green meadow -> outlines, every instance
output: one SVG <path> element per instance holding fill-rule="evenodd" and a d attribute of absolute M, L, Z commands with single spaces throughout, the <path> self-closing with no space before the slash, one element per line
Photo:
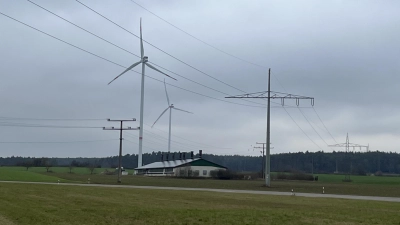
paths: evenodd
<path fill-rule="evenodd" d="M 272 186 L 268 188 L 264 186 L 263 180 L 225 180 L 203 179 L 181 179 L 175 178 L 153 177 L 134 176 L 130 175 L 126 176 L 122 176 L 122 184 L 126 185 L 180 187 L 229 189 L 248 190 L 271 191 L 282 191 L 287 192 L 293 189 L 295 192 L 314 193 L 322 193 L 323 187 L 325 193 L 330 194 L 364 195 L 369 196 L 400 197 L 400 177 L 368 176 L 351 176 L 352 182 L 342 182 L 344 175 L 322 174 L 318 174 L 320 181 L 271 181 Z M 0 180 L 15 181 L 54 182 L 69 182 L 78 183 L 113 184 L 117 185 L 117 175 L 106 175 L 103 173 L 106 169 L 102 168 L 96 168 L 93 175 L 87 168 L 73 168 L 72 173 L 69 173 L 69 168 L 65 167 L 55 167 L 51 168 L 51 172 L 46 172 L 46 169 L 42 167 L 33 167 L 28 169 L 21 167 L 0 167 Z M 115 170 L 113 169 L 107 169 L 109 171 Z"/>
<path fill-rule="evenodd" d="M 309 198 L 293 196 L 276 196 L 241 194 L 219 193 L 196 191 L 151 190 L 139 189 L 95 187 L 86 187 L 36 184 L 20 184 L 0 183 L 0 224 L 8 225 L 27 224 L 61 224 L 65 225 L 72 224 L 117 224 L 121 225 L 128 224 L 247 224 L 384 224 L 400 224 L 400 203 L 315 198 Z"/>

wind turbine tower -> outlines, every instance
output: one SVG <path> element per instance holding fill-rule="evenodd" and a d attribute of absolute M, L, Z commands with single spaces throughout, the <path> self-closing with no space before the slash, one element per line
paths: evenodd
<path fill-rule="evenodd" d="M 144 50 L 143 45 L 142 34 L 141 17 L 140 20 L 140 43 L 141 55 L 141 59 L 140 61 L 133 64 L 107 84 L 110 84 L 128 71 L 140 64 L 142 64 L 142 68 L 141 87 L 141 92 L 140 113 L 140 122 L 139 139 L 139 143 L 138 162 L 138 166 L 142 166 L 142 153 L 143 131 L 143 121 L 144 99 L 144 88 L 145 70 L 145 66 L 147 66 L 152 69 L 162 74 L 175 80 L 177 80 L 176 79 L 161 71 L 156 68 L 148 63 L 148 57 L 144 55 Z"/>
<path fill-rule="evenodd" d="M 170 104 L 170 103 L 166 87 L 165 80 L 164 78 L 164 84 L 165 90 L 168 106 L 161 114 L 157 119 L 152 126 L 153 127 L 156 123 L 169 108 L 169 131 L 168 148 L 168 152 L 170 152 L 171 140 L 171 123 L 172 113 L 172 109 L 182 111 L 184 112 L 193 114 L 193 113 L 188 111 L 177 108 L 172 104 Z"/>

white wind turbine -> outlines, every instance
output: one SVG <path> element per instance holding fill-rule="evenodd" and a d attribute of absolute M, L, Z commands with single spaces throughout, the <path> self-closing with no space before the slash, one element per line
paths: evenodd
<path fill-rule="evenodd" d="M 148 57 L 144 55 L 144 50 L 143 45 L 142 34 L 141 17 L 140 20 L 140 41 L 141 55 L 141 59 L 140 61 L 133 64 L 107 84 L 111 84 L 111 83 L 122 75 L 136 66 L 140 64 L 142 64 L 142 68 L 141 89 L 141 93 L 140 114 L 140 121 L 139 140 L 139 144 L 138 163 L 138 167 L 142 166 L 142 151 L 143 131 L 143 120 L 144 100 L 144 89 L 145 69 L 145 65 L 152 69 L 169 77 L 175 80 L 177 80 L 176 79 L 163 72 L 159 70 L 153 66 L 147 63 L 148 61 Z"/>
<path fill-rule="evenodd" d="M 168 106 L 161 114 L 157 119 L 152 126 L 153 127 L 156 123 L 169 108 L 169 132 L 168 147 L 168 151 L 170 151 L 171 141 L 171 125 L 172 109 L 181 111 L 192 114 L 194 113 L 184 110 L 174 107 L 174 105 L 170 103 L 166 87 L 165 80 L 164 78 L 164 84 L 166 96 L 168 104 Z"/>

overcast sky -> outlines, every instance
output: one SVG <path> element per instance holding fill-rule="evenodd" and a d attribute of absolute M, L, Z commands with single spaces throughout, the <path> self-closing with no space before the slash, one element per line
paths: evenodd
<path fill-rule="evenodd" d="M 316 98 L 313 110 L 309 100 L 300 101 L 300 109 L 296 107 L 296 101 L 287 99 L 283 109 L 279 100 L 273 100 L 271 112 L 271 153 L 344 150 L 339 148 L 330 148 L 327 144 L 345 143 L 348 132 L 351 144 L 370 145 L 370 150 L 400 152 L 399 56 L 400 50 L 400 1 L 234 1 L 230 0 L 216 1 L 155 1 L 134 0 L 149 12 L 129 0 L 107 1 L 82 0 L 80 1 L 134 34 L 139 35 L 141 17 L 145 52 L 151 62 L 174 72 L 163 71 L 177 79 L 177 82 L 147 68 L 145 83 L 144 134 L 143 152 L 168 151 L 168 112 L 153 127 L 149 127 L 168 106 L 162 79 L 166 79 L 170 101 L 177 107 L 195 113 L 191 115 L 177 110 L 172 113 L 172 151 L 196 151 L 201 149 L 208 154 L 260 155 L 259 149 L 252 150 L 256 142 L 266 142 L 266 101 L 261 99 L 225 99 L 230 95 L 267 91 L 268 68 L 271 68 L 271 90 Z M 125 126 L 139 127 L 141 65 L 125 74 L 111 84 L 106 84 L 125 69 L 103 59 L 128 67 L 139 60 L 140 50 L 139 39 L 75 1 L 54 1 L 32 0 L 37 4 L 127 51 L 122 50 L 76 27 L 27 1 L 12 1 L 0 0 L 0 12 L 80 48 L 104 58 L 102 59 L 62 42 L 0 14 L 0 156 L 93 157 L 109 156 L 118 154 L 119 131 L 102 131 L 103 126 L 119 126 L 105 119 L 138 119 Z M 124 135 L 124 154 L 138 154 L 138 131 L 126 131 Z M 180 31 L 185 31 L 208 45 Z"/>

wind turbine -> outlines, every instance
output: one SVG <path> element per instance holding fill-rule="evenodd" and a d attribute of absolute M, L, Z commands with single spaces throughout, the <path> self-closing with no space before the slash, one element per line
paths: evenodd
<path fill-rule="evenodd" d="M 192 114 L 194 113 L 188 111 L 177 108 L 172 104 L 170 104 L 170 103 L 166 87 L 165 80 L 164 78 L 164 84 L 166 96 L 168 104 L 168 106 L 161 114 L 157 119 L 152 126 L 153 127 L 156 123 L 169 108 L 169 132 L 168 147 L 168 151 L 170 151 L 171 141 L 171 125 L 172 109 L 181 111 Z"/>
<path fill-rule="evenodd" d="M 141 59 L 140 61 L 133 64 L 107 84 L 110 84 L 131 69 L 140 64 L 142 64 L 142 68 L 141 89 L 141 93 L 140 114 L 140 121 L 139 140 L 139 144 L 138 163 L 138 167 L 142 166 L 142 152 L 143 130 L 143 121 L 144 99 L 144 88 L 145 70 L 145 66 L 147 66 L 152 69 L 162 74 L 175 80 L 177 80 L 176 79 L 161 71 L 156 68 L 148 63 L 148 57 L 144 55 L 144 50 L 143 45 L 142 34 L 141 17 L 140 20 L 140 41 L 141 55 Z"/>

